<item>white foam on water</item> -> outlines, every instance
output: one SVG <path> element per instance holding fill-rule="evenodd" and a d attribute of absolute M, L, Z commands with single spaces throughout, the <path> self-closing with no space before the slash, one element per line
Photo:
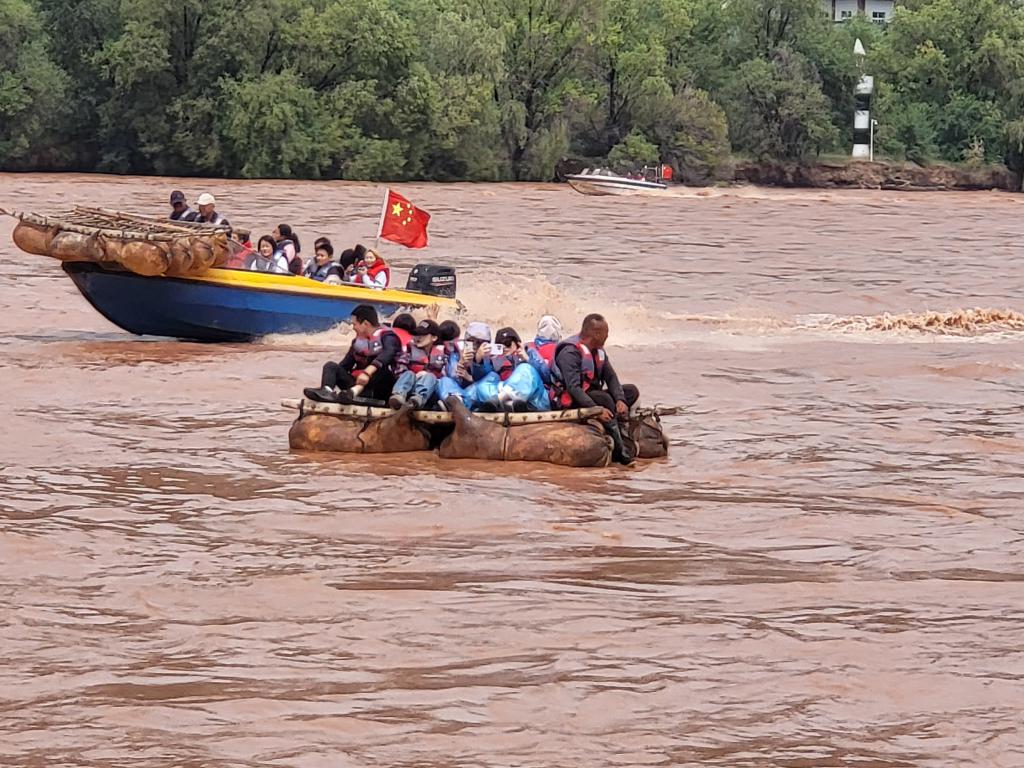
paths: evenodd
<path fill-rule="evenodd" d="M 709 343 L 735 347 L 814 338 L 866 343 L 918 343 L 924 341 L 974 341 L 990 343 L 1021 339 L 1024 332 L 1024 313 L 1006 309 L 977 308 L 942 311 L 891 313 L 863 316 L 839 316 L 827 314 L 806 314 L 787 318 L 768 315 L 745 316 L 741 313 L 705 314 L 676 313 L 646 307 L 634 301 L 588 289 L 559 286 L 540 273 L 519 275 L 515 282 L 504 281 L 479 273 L 470 273 L 461 278 L 459 296 L 463 311 L 416 309 L 411 312 L 417 320 L 432 316 L 439 321 L 454 320 L 463 328 L 469 321 L 485 321 L 495 333 L 500 327 L 511 326 L 526 340 L 533 338 L 538 319 L 546 313 L 558 316 L 567 335 L 574 332 L 588 313 L 599 312 L 608 320 L 611 330 L 610 347 L 643 347 L 684 343 Z M 312 334 L 275 334 L 263 338 L 261 344 L 282 347 L 340 348 L 348 345 L 352 328 L 345 322 L 328 331 Z"/>

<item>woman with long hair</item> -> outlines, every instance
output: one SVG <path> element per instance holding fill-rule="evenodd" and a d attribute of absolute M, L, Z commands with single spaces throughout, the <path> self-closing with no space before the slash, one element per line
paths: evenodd
<path fill-rule="evenodd" d="M 384 260 L 377 252 L 371 249 L 367 249 L 361 262 L 357 262 L 354 276 L 352 280 L 354 284 L 378 290 L 383 290 L 389 287 L 390 281 L 390 268 Z"/>

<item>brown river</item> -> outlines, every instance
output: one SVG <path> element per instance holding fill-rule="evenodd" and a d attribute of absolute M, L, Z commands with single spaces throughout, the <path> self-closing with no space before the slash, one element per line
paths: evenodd
<path fill-rule="evenodd" d="M 603 470 L 443 461 L 430 454 L 377 458 L 290 454 L 282 397 L 295 397 L 348 342 L 342 331 L 241 345 L 208 345 L 130 336 L 95 313 L 52 260 L 20 253 L 9 240 L 13 219 L 0 219 L 0 766 L 178 767 L 505 766 L 1024 766 L 1024 337 L 1023 198 L 993 193 L 915 194 L 738 189 L 628 198 L 587 198 L 559 185 L 409 184 L 397 188 L 433 215 L 427 251 L 383 250 L 399 268 L 426 261 L 455 264 L 469 317 L 532 332 L 540 312 L 554 312 L 571 328 L 590 310 L 609 316 L 611 355 L 623 379 L 639 385 L 643 402 L 682 406 L 664 422 L 672 440 L 669 459 Z M 321 233 L 341 245 L 373 239 L 382 192 L 371 184 L 203 181 L 82 176 L 0 175 L 0 206 L 46 213 L 79 203 L 161 214 L 171 189 L 215 193 L 220 212 L 260 234 L 289 221 L 308 248 Z"/>

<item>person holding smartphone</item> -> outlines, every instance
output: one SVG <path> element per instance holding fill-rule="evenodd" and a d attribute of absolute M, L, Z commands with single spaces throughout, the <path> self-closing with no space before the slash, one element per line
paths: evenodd
<path fill-rule="evenodd" d="M 355 266 L 355 273 L 352 280 L 354 284 L 378 290 L 383 290 L 389 287 L 390 281 L 390 269 L 384 259 L 372 249 L 367 249 L 361 262 L 357 262 Z"/>
<path fill-rule="evenodd" d="M 519 335 L 514 328 L 506 327 L 497 332 L 491 351 L 490 363 L 493 371 L 501 383 L 497 387 L 498 403 L 502 409 L 543 411 L 550 408 L 548 393 L 540 375 L 530 363 L 529 355 Z"/>
<path fill-rule="evenodd" d="M 450 356 L 448 369 L 439 382 L 437 391 L 440 409 L 445 409 L 444 401 L 451 396 L 459 397 L 470 411 L 479 405 L 483 394 L 476 385 L 486 377 L 489 373 L 493 374 L 489 359 L 492 334 L 491 329 L 487 324 L 480 322 L 470 322 L 466 329 L 458 357 Z"/>

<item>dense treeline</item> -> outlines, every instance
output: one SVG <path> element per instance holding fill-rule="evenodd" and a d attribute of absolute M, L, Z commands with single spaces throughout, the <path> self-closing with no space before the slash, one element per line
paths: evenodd
<path fill-rule="evenodd" d="M 802 159 L 850 147 L 854 84 L 859 72 L 852 42 L 859 36 L 868 48 L 867 70 L 877 78 L 878 149 L 891 156 L 916 160 L 1005 161 L 1018 172 L 1024 165 L 1024 15 L 1020 0 L 903 0 L 886 29 L 859 19 L 836 26 L 827 19 L 817 0 L 254 0 L 0 0 L 0 168 L 264 177 L 399 179 L 547 179 L 564 156 L 602 158 L 621 165 L 667 160 L 692 181 L 728 175 L 733 152 L 755 158 Z"/>

